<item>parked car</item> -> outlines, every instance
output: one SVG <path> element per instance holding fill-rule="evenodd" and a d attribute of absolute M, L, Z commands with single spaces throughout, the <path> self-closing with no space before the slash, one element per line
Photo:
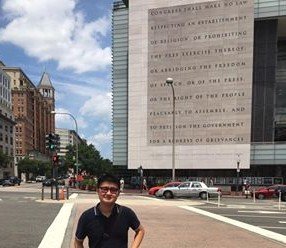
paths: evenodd
<path fill-rule="evenodd" d="M 18 185 L 22 184 L 21 183 L 21 179 L 17 177 L 13 176 L 9 176 L 11 177 L 5 178 L 15 185 L 17 184 Z"/>
<path fill-rule="evenodd" d="M 175 187 L 181 184 L 183 182 L 170 182 L 162 186 L 157 186 L 150 188 L 148 192 L 150 196 L 151 195 L 155 195 L 158 190 L 162 188 L 171 187 Z"/>
<path fill-rule="evenodd" d="M 260 199 L 262 199 L 276 197 L 279 195 L 279 191 L 281 187 L 286 186 L 286 185 L 271 185 L 273 186 L 259 188 L 258 190 L 255 190 L 255 198 Z M 253 197 L 253 192 L 251 192 L 251 196 Z"/>
<path fill-rule="evenodd" d="M 208 187 L 205 183 L 196 181 L 190 181 L 188 182 L 184 182 L 179 185 L 176 187 L 170 187 L 162 188 L 157 191 L 156 196 L 161 197 L 169 198 L 180 197 L 199 197 L 202 199 L 206 199 L 207 197 L 218 196 L 219 193 L 220 195 L 220 189 L 216 187 Z"/>
<path fill-rule="evenodd" d="M 2 185 L 5 180 L 6 179 L 1 178 L 3 179 L 0 179 L 0 185 Z"/>
<path fill-rule="evenodd" d="M 2 184 L 3 187 L 8 186 L 14 186 L 15 184 L 9 180 L 7 179 L 3 181 Z"/>
<path fill-rule="evenodd" d="M 45 179 L 42 183 L 43 186 L 48 186 L 55 185 L 56 180 L 53 178 L 49 178 L 51 179 Z M 58 185 L 65 185 L 65 180 L 63 179 L 58 179 Z"/>
<path fill-rule="evenodd" d="M 46 178 L 46 176 L 42 176 L 38 175 L 35 180 L 37 181 L 35 182 L 43 182 Z"/>

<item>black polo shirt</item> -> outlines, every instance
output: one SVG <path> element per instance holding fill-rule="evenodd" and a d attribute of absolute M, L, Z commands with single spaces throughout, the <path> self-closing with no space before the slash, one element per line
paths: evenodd
<path fill-rule="evenodd" d="M 131 227 L 134 231 L 139 227 L 140 223 L 134 211 L 127 207 L 116 204 L 115 205 L 111 214 L 108 218 L 101 213 L 99 208 L 99 204 L 96 206 L 85 211 L 81 216 L 78 223 L 76 234 L 76 239 L 83 240 L 87 236 L 89 240 L 89 248 L 127 248 L 128 242 L 128 229 Z"/>

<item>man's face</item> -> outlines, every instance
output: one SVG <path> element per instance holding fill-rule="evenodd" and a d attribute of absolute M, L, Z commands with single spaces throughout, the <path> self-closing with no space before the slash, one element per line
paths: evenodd
<path fill-rule="evenodd" d="M 119 193 L 119 189 L 116 183 L 106 182 L 101 183 L 101 184 L 98 189 L 98 194 L 100 201 L 101 202 L 107 204 L 114 204 L 116 201 L 118 197 Z"/>

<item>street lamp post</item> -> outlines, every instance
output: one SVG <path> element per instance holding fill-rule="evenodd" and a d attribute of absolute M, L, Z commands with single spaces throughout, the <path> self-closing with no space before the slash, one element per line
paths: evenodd
<path fill-rule="evenodd" d="M 69 115 L 74 121 L 76 129 L 76 133 L 78 136 L 78 127 L 77 122 L 75 118 L 72 114 L 64 112 L 61 112 L 51 111 L 51 114 L 58 114 Z M 79 167 L 78 160 L 78 141 L 76 141 L 76 175 L 78 175 L 78 165 Z"/>
<path fill-rule="evenodd" d="M 175 95 L 173 83 L 173 78 L 168 78 L 167 77 L 166 82 L 170 87 L 171 85 L 172 90 L 172 94 L 173 112 L 173 122 L 172 129 L 173 127 L 172 134 L 172 181 L 175 181 Z"/>
<path fill-rule="evenodd" d="M 238 194 L 239 183 L 239 179 L 240 167 L 240 156 L 241 155 L 237 154 L 237 170 L 236 168 L 237 173 L 236 188 L 236 194 Z"/>

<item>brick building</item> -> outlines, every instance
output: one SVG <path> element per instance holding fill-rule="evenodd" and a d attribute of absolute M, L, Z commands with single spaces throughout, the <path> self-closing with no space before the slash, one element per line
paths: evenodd
<path fill-rule="evenodd" d="M 37 88 L 21 68 L 15 67 L 3 67 L 3 70 L 11 77 L 12 99 L 13 113 L 15 117 L 16 124 L 15 131 L 15 155 L 16 163 L 25 156 L 31 156 L 40 159 L 48 158 L 48 152 L 45 148 L 45 135 L 55 131 L 55 122 L 54 117 L 51 113 L 54 109 L 55 105 L 54 94 L 54 89 L 52 85 L 48 74 L 44 72 Z"/>

